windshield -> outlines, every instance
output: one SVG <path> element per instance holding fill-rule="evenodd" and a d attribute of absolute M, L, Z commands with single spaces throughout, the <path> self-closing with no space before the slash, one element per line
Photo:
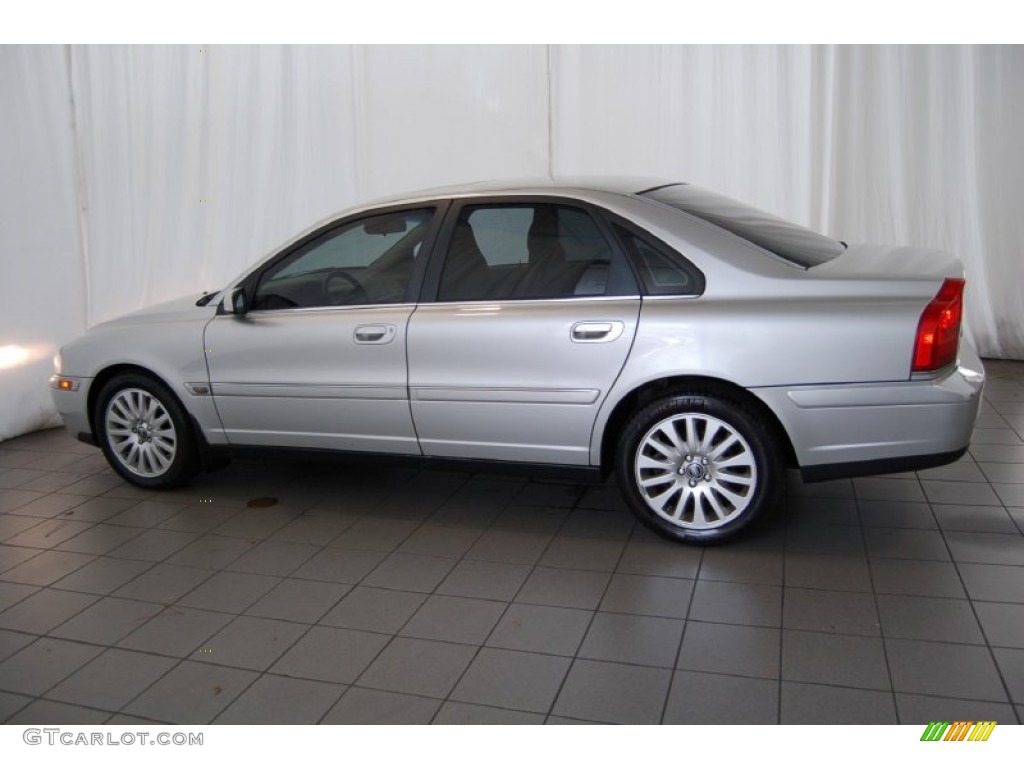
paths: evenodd
<path fill-rule="evenodd" d="M 806 228 L 726 197 L 687 184 L 676 184 L 645 191 L 642 195 L 676 208 L 722 228 L 797 265 L 809 268 L 829 261 L 846 249 L 844 244 Z"/>

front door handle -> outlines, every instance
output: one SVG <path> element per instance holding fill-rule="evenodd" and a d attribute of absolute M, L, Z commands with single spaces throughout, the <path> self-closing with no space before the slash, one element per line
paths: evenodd
<path fill-rule="evenodd" d="M 396 326 L 389 324 L 378 324 L 374 325 L 361 325 L 356 328 L 354 334 L 354 341 L 358 344 L 385 344 L 391 342 L 394 338 L 397 332 Z"/>
<path fill-rule="evenodd" d="M 571 341 L 582 343 L 607 342 L 613 341 L 621 335 L 624 329 L 624 324 L 620 321 L 589 321 L 585 322 L 578 322 L 573 325 L 571 331 Z"/>

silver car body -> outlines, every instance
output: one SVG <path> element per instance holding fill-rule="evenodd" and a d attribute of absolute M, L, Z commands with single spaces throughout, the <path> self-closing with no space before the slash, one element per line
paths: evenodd
<path fill-rule="evenodd" d="M 984 376 L 980 360 L 967 342 L 961 341 L 957 363 L 931 375 L 912 375 L 910 365 L 918 321 L 945 278 L 962 276 L 961 264 L 945 253 L 904 248 L 853 246 L 824 265 L 798 267 L 721 228 L 636 192 L 643 184 L 603 183 L 545 184 L 435 191 L 346 212 L 341 218 L 397 203 L 542 197 L 580 202 L 633 223 L 685 256 L 706 278 L 701 296 L 624 296 L 502 301 L 406 302 L 385 305 L 254 310 L 241 317 L 227 312 L 232 288 L 255 270 L 248 270 L 205 306 L 196 306 L 194 296 L 143 310 L 97 326 L 62 349 L 59 373 L 75 385 L 53 394 L 69 432 L 88 440 L 95 432 L 88 398 L 95 382 L 115 366 L 134 366 L 160 379 L 181 402 L 209 446 L 270 446 L 605 468 L 620 406 L 645 388 L 667 380 L 719 382 L 757 397 L 782 427 L 795 463 L 810 480 L 948 461 L 966 449 L 978 411 Z"/>

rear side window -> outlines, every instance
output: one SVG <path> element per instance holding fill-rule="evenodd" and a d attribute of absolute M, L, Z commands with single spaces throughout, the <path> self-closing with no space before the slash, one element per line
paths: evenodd
<path fill-rule="evenodd" d="M 639 274 L 647 295 L 700 295 L 704 289 L 703 274 L 676 254 L 670 254 L 663 248 L 633 232 L 616 225 L 616 233 Z"/>
<path fill-rule="evenodd" d="M 674 184 L 647 191 L 643 195 L 683 211 L 728 231 L 798 266 L 808 268 L 830 261 L 846 249 L 843 243 L 748 205 L 700 188 L 685 184 Z"/>

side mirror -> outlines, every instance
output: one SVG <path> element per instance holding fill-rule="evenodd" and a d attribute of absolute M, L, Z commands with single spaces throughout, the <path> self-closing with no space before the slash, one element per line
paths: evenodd
<path fill-rule="evenodd" d="M 244 286 L 236 286 L 231 290 L 229 300 L 229 313 L 237 315 L 244 315 L 250 310 L 250 301 Z"/>

